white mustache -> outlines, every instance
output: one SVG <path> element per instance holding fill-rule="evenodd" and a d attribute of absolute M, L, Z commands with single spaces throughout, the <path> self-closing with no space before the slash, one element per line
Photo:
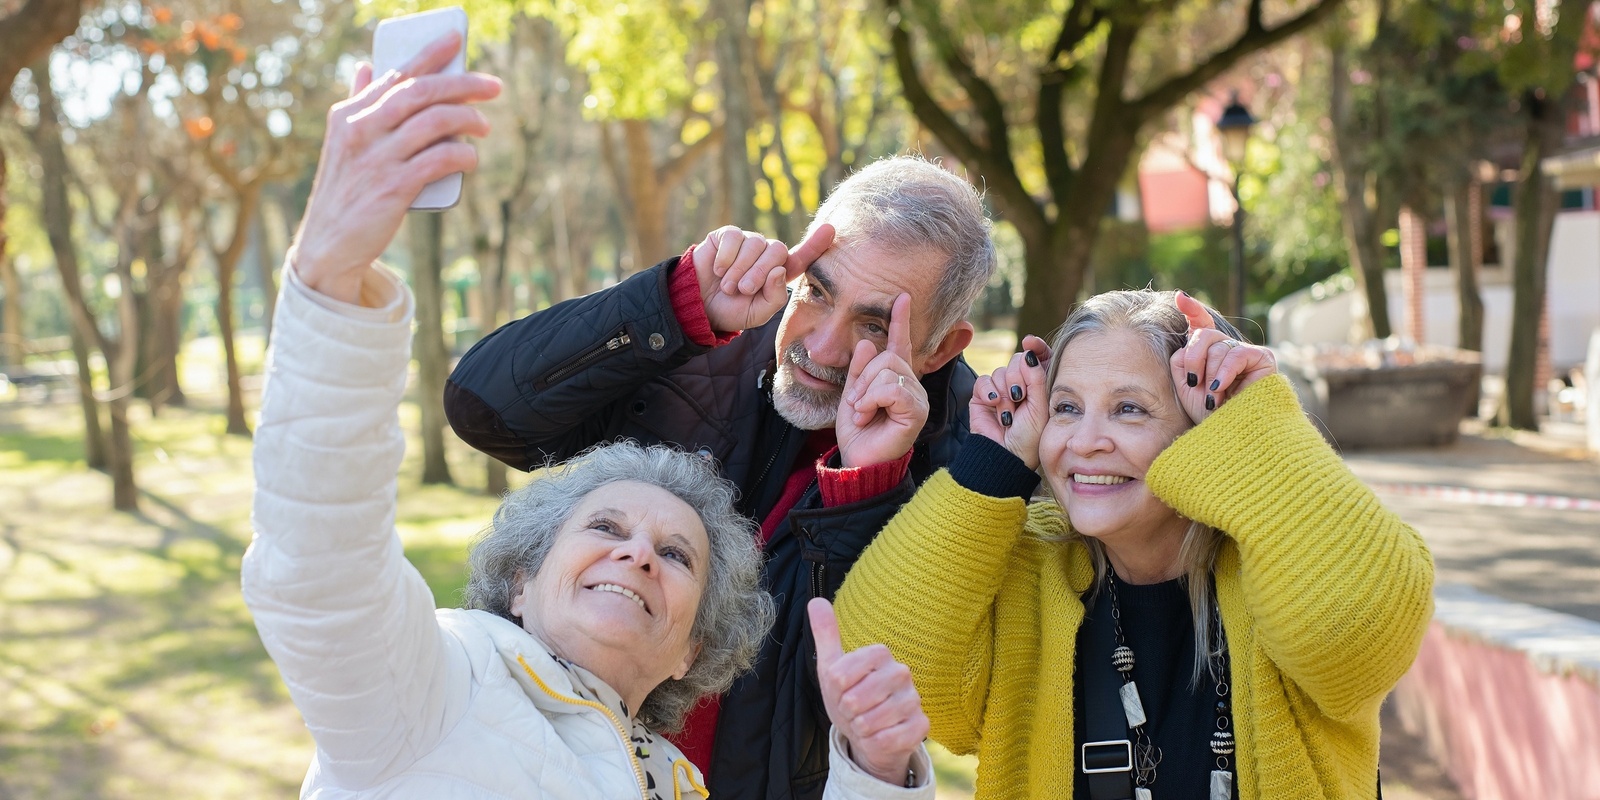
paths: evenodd
<path fill-rule="evenodd" d="M 832 383 L 842 388 L 848 376 L 848 369 L 823 366 L 814 362 L 810 359 L 805 347 L 801 342 L 793 342 L 785 351 L 784 355 L 787 360 L 813 377 Z"/>

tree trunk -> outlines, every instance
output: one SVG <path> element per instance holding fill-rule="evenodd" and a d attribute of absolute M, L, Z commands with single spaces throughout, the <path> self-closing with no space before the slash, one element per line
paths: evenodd
<path fill-rule="evenodd" d="M 251 436 L 246 419 L 240 368 L 237 356 L 235 335 L 234 298 L 233 294 L 238 265 L 248 240 L 250 227 L 260 200 L 261 184 L 257 181 L 245 185 L 237 193 L 231 238 L 226 248 L 216 254 L 218 293 L 215 310 L 219 331 L 224 347 L 228 399 L 226 416 L 227 422 L 226 432 L 231 435 Z"/>
<path fill-rule="evenodd" d="M 633 214 L 631 220 L 633 271 L 645 269 L 668 255 L 666 220 L 667 188 L 662 185 L 655 168 L 649 121 L 630 118 L 622 121 L 625 157 L 629 190 L 633 203 Z"/>
<path fill-rule="evenodd" d="M 92 370 L 90 362 L 90 345 L 75 324 L 71 331 L 71 341 L 77 369 L 77 383 L 81 409 L 85 425 L 84 443 L 86 465 L 91 469 L 108 471 L 109 461 L 106 442 L 101 423 L 99 403 L 94 393 L 92 382 Z"/>
<path fill-rule="evenodd" d="M 1474 181 L 1462 180 L 1450 189 L 1445 208 L 1448 232 L 1447 241 L 1451 266 L 1457 278 L 1459 308 L 1458 331 L 1458 347 L 1479 353 L 1482 349 L 1483 309 L 1478 276 L 1480 267 L 1474 227 L 1477 223 L 1473 207 L 1473 196 L 1479 190 Z"/>
<path fill-rule="evenodd" d="M 1376 179 L 1370 175 L 1366 160 L 1360 155 L 1363 143 L 1354 129 L 1349 101 L 1349 76 L 1343 48 L 1335 44 L 1331 49 L 1330 78 L 1331 158 L 1336 192 L 1341 210 L 1341 221 L 1352 273 L 1366 305 L 1366 314 L 1355 322 L 1358 327 L 1357 339 L 1388 338 L 1392 333 L 1388 312 L 1387 293 L 1383 278 L 1383 266 L 1381 241 L 1382 225 L 1379 219 Z"/>
<path fill-rule="evenodd" d="M 416 329 L 413 350 L 418 363 L 418 401 L 421 412 L 421 436 L 423 444 L 423 484 L 453 484 L 445 454 L 443 392 L 448 370 L 448 354 L 443 337 L 442 236 L 443 215 L 439 213 L 411 214 L 407 222 L 411 239 L 412 259 L 412 280 L 416 301 Z"/>
<path fill-rule="evenodd" d="M 480 197 L 483 192 L 483 182 L 473 177 L 470 187 L 475 203 L 472 209 L 473 237 L 473 256 L 479 270 L 479 298 L 477 323 L 481 337 L 489 334 L 499 326 L 504 299 L 512 219 L 514 215 L 513 200 L 509 198 L 500 200 L 497 205 L 494 223 L 497 227 L 498 239 L 491 234 L 491 224 Z M 506 464 L 493 457 L 484 455 L 486 495 L 497 497 L 503 495 L 509 487 Z"/>
<path fill-rule="evenodd" d="M 1517 429 L 1538 431 L 1539 425 L 1535 397 L 1538 367 L 1540 320 L 1545 309 L 1548 247 L 1558 203 L 1557 190 L 1541 169 L 1542 160 L 1554 154 L 1561 145 L 1565 121 L 1563 104 L 1535 98 L 1531 92 L 1523 98 L 1526 116 L 1526 136 L 1514 201 L 1516 243 L 1513 267 L 1513 301 L 1510 350 L 1508 358 L 1505 390 L 1496 416 L 1499 423 Z"/>
<path fill-rule="evenodd" d="M 1076 217 L 1063 213 L 1055 224 L 1044 231 L 1045 236 L 1024 236 L 1024 262 L 1026 269 L 1024 288 L 1024 301 L 1017 317 L 1017 347 L 1028 333 L 1045 338 L 1060 325 L 1075 305 L 1082 286 L 1082 277 L 1088 273 L 1099 228 L 1097 216 Z"/>
<path fill-rule="evenodd" d="M 134 450 L 128 414 L 132 394 L 131 390 L 137 330 L 137 322 L 131 322 L 131 326 L 124 329 L 123 340 L 118 348 L 115 357 L 107 358 L 111 387 L 109 404 L 110 434 L 107 453 L 113 485 L 113 507 L 119 511 L 138 512 L 138 493 L 134 470 Z M 126 287 L 119 304 L 131 307 L 133 302 L 131 287 Z M 126 309 L 122 315 L 125 323 L 133 319 L 135 313 Z"/>
<path fill-rule="evenodd" d="M 274 272 L 277 266 L 282 263 L 285 247 L 278 247 L 277 237 L 269 230 L 266 218 L 264 203 L 258 203 L 252 223 L 258 244 L 257 254 L 258 279 L 262 290 L 265 314 L 264 321 L 265 341 L 271 342 L 271 331 L 275 315 L 276 297 L 278 290 Z"/>
<path fill-rule="evenodd" d="M 111 419 L 111 437 L 102 440 L 104 464 L 110 469 L 113 485 L 113 505 L 117 510 L 137 511 L 138 492 L 134 471 L 133 448 L 127 413 L 133 386 L 133 374 L 137 356 L 138 324 L 131 272 L 134 250 L 139 245 L 126 213 L 120 215 L 117 273 L 121 292 L 117 302 L 120 332 L 115 340 L 102 333 L 82 293 L 81 272 L 71 234 L 72 212 L 66 182 L 67 165 L 54 96 L 46 76 L 39 84 L 39 121 L 32 134 L 42 164 L 41 213 L 62 281 L 75 331 L 84 342 L 93 341 L 104 355 L 109 375 L 108 403 Z M 98 410 L 91 408 L 94 402 L 86 352 L 79 357 L 80 391 L 86 422 L 86 448 L 89 459 L 94 459 L 94 439 L 99 437 Z"/>
<path fill-rule="evenodd" d="M 749 134 L 754 125 L 754 120 L 744 47 L 748 37 L 750 0 L 712 0 L 712 13 L 720 23 L 715 42 L 715 50 L 719 81 L 722 86 L 725 134 L 722 155 L 728 181 L 730 216 L 724 218 L 724 222 L 748 230 L 756 228 L 755 187 L 748 146 Z M 647 266 L 654 261 L 637 263 L 636 269 Z M 778 213 L 774 196 L 774 216 Z"/>
<path fill-rule="evenodd" d="M 22 293 L 21 282 L 14 263 L 9 257 L 4 222 L 6 209 L 5 200 L 7 193 L 7 160 L 3 145 L 0 145 L 0 293 L 3 297 L 3 303 L 0 307 L 0 374 L 23 365 L 25 358 Z"/>
<path fill-rule="evenodd" d="M 187 398 L 182 388 L 177 360 L 182 342 L 182 320 L 183 304 L 181 268 L 168 266 L 169 274 L 163 276 L 162 282 L 149 293 L 154 318 L 149 330 L 151 338 L 148 349 L 153 367 L 148 377 L 151 389 L 150 393 L 153 414 L 157 405 L 187 407 Z"/>
<path fill-rule="evenodd" d="M 23 3 L 10 3 L 13 12 L 0 18 L 0 113 L 9 105 L 14 79 L 25 66 L 34 65 L 35 81 L 48 82 L 48 54 L 56 44 L 74 32 L 81 14 L 83 0 L 29 0 Z M 21 364 L 24 357 L 21 286 L 8 255 L 6 229 L 8 185 L 5 148 L 0 145 L 0 290 L 4 290 L 4 300 L 0 310 L 0 373 L 13 364 Z"/>

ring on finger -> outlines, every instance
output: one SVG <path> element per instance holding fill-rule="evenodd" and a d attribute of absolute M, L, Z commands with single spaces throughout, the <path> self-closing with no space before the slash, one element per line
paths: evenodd
<path fill-rule="evenodd" d="M 897 388 L 904 388 L 905 382 L 905 375 L 897 375 Z"/>

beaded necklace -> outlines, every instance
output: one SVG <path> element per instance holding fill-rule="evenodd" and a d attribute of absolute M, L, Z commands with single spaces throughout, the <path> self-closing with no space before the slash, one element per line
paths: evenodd
<path fill-rule="evenodd" d="M 1124 681 L 1119 693 L 1133 741 L 1134 800 L 1153 800 L 1152 786 L 1156 779 L 1156 769 L 1162 758 L 1161 750 L 1153 745 L 1146 730 L 1147 721 L 1137 686 L 1133 679 L 1134 653 L 1125 641 L 1115 582 L 1115 570 L 1107 564 L 1104 585 L 1109 601 L 1116 646 L 1113 651 L 1112 662 Z M 1231 800 L 1233 788 L 1232 756 L 1235 750 L 1230 701 L 1230 664 L 1225 635 L 1213 585 L 1211 623 L 1214 629 L 1212 651 L 1208 656 L 1208 668 L 1215 684 L 1215 726 L 1208 743 L 1215 758 L 1215 768 L 1211 771 L 1209 800 Z"/>

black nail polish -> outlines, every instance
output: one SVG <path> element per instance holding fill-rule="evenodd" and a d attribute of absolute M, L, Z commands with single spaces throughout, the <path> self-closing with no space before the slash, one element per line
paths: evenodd
<path fill-rule="evenodd" d="M 1214 379 L 1210 385 L 1209 390 L 1214 392 L 1220 388 L 1220 379 Z"/>
<path fill-rule="evenodd" d="M 1013 419 L 1012 413 L 1008 411 L 1003 411 L 1000 415 L 1000 420 L 1002 425 L 1008 427 L 1012 425 Z"/>
<path fill-rule="evenodd" d="M 1039 358 L 1031 351 L 1026 351 L 1024 355 L 1024 359 L 1028 366 L 1035 367 L 1039 366 Z"/>
<path fill-rule="evenodd" d="M 988 393 L 988 399 L 992 401 L 997 400 L 999 396 L 997 392 L 992 391 Z"/>
<path fill-rule="evenodd" d="M 1205 408 L 1209 411 L 1215 409 L 1215 399 L 1213 395 L 1208 394 L 1206 398 L 1205 404 Z"/>
<path fill-rule="evenodd" d="M 1023 393 L 1022 388 L 1018 385 L 1014 385 L 1010 387 L 1010 396 L 1013 402 L 1021 402 L 1023 398 Z"/>
<path fill-rule="evenodd" d="M 1195 387 L 1198 383 L 1198 376 L 1192 372 L 1187 373 L 1187 378 L 1186 382 L 1189 387 Z"/>

